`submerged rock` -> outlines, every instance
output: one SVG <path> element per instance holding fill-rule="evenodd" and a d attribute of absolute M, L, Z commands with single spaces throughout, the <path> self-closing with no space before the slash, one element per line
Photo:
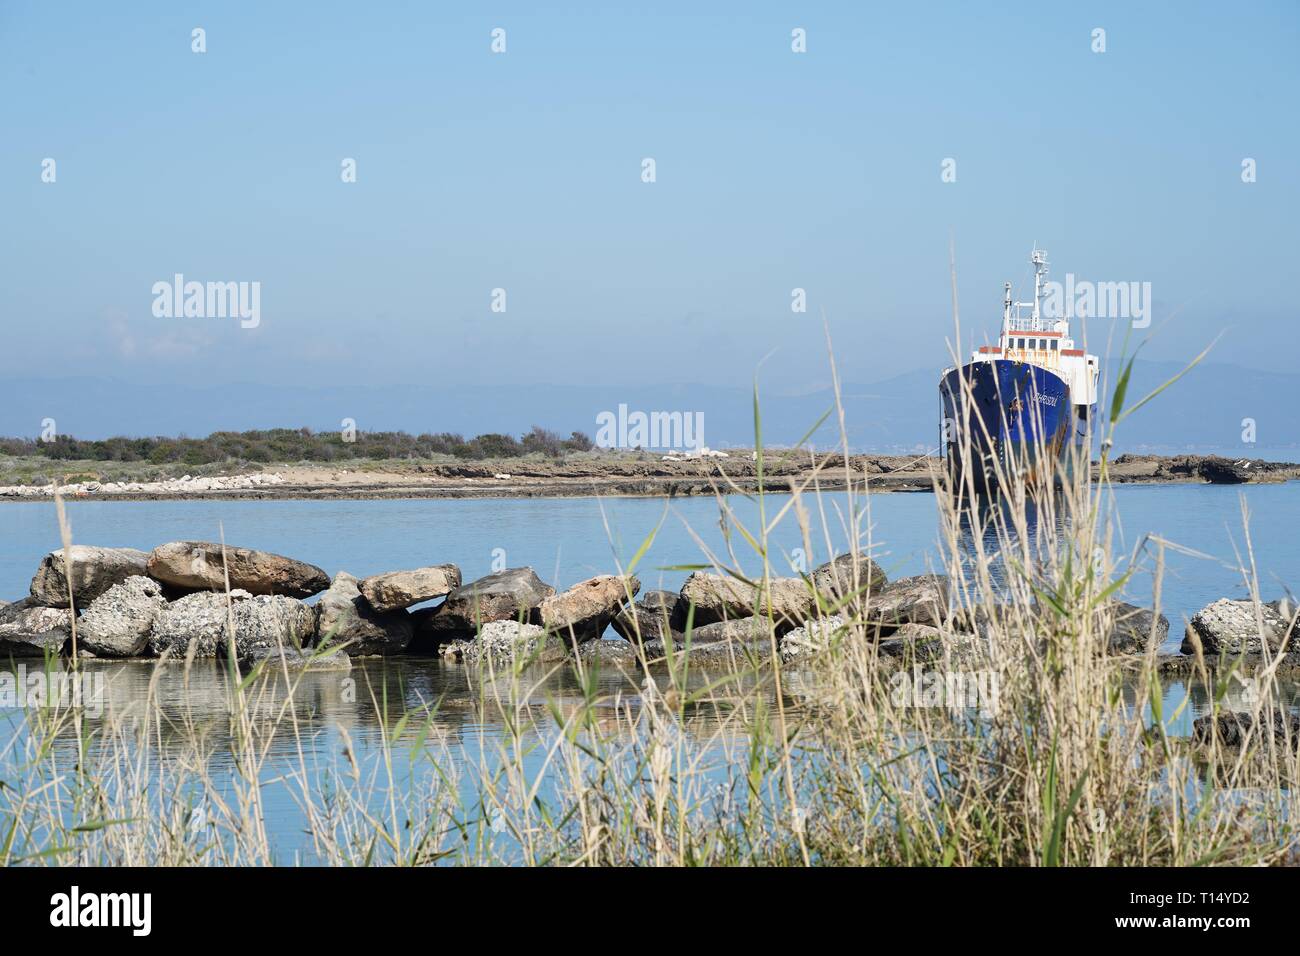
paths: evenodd
<path fill-rule="evenodd" d="M 286 667 L 289 672 L 349 671 L 352 665 L 350 656 L 342 651 L 333 651 L 321 649 L 304 649 L 289 647 L 258 646 L 254 648 L 247 659 L 249 665 L 264 663 L 267 670 L 276 671 Z"/>
<path fill-rule="evenodd" d="M 317 602 L 317 634 L 322 645 L 345 645 L 342 649 L 352 656 L 387 655 L 405 650 L 411 643 L 415 631 L 411 615 L 405 610 L 379 612 L 361 595 L 357 579 L 346 572 L 338 572 L 330 587 Z"/>
<path fill-rule="evenodd" d="M 842 616 L 833 615 L 823 619 L 810 621 L 790 631 L 780 641 L 780 653 L 783 661 L 790 662 L 807 660 L 826 651 L 835 638 L 842 630 L 846 622 Z"/>
<path fill-rule="evenodd" d="M 639 591 L 641 582 L 634 576 L 601 575 L 582 581 L 565 591 L 545 598 L 539 603 L 538 614 L 542 626 L 576 644 L 599 639 L 617 614 Z"/>
<path fill-rule="evenodd" d="M 269 552 L 226 546 L 223 553 L 221 544 L 199 541 L 181 541 L 160 545 L 148 555 L 147 570 L 150 577 L 180 591 L 225 591 L 227 568 L 230 588 L 243 590 L 255 595 L 277 594 L 295 598 L 305 598 L 329 588 L 329 576 L 319 567 Z"/>
<path fill-rule="evenodd" d="M 39 605 L 28 598 L 0 607 L 0 662 L 13 657 L 44 657 L 47 652 L 56 654 L 61 653 L 71 634 L 72 612 L 66 608 L 60 609 Z"/>
<path fill-rule="evenodd" d="M 141 575 L 135 575 L 118 584 L 113 585 L 86 607 L 78 623 L 78 643 L 100 657 L 133 657 L 141 655 L 148 648 L 150 632 L 160 611 L 167 603 L 160 584 L 152 579 Z"/>
<path fill-rule="evenodd" d="M 381 612 L 407 608 L 413 605 L 447 595 L 461 585 L 461 571 L 454 563 L 408 570 L 396 571 L 370 576 L 360 581 L 357 588 L 374 609 Z"/>
<path fill-rule="evenodd" d="M 134 549 L 75 545 L 71 548 L 72 574 L 72 592 L 78 609 L 86 606 L 110 588 L 133 576 L 140 576 L 146 573 L 147 553 Z M 31 599 L 35 604 L 66 609 L 69 605 L 68 579 L 65 572 L 63 548 L 47 554 L 42 560 L 30 586 Z"/>
<path fill-rule="evenodd" d="M 454 650 L 466 664 L 482 664 L 509 665 L 522 662 L 541 664 L 557 663 L 568 659 L 567 649 L 564 641 L 537 625 L 512 621 L 487 622 L 473 641 L 455 641 Z"/>
<path fill-rule="evenodd" d="M 1266 735 L 1270 735 L 1279 742 L 1289 741 L 1293 748 L 1300 744 L 1300 715 L 1274 709 L 1271 718 L 1257 719 L 1252 713 L 1230 711 L 1198 718 L 1193 721 L 1192 738 L 1195 743 L 1206 745 L 1216 738 L 1221 745 L 1231 747 L 1240 747 L 1250 735 L 1254 745 L 1264 744 Z"/>

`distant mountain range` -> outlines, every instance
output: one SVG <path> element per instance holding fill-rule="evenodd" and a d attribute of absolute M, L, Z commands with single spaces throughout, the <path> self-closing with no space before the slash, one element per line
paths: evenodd
<path fill-rule="evenodd" d="M 614 386 L 501 384 L 466 388 L 431 385 L 362 386 L 344 383 L 305 388 L 255 384 L 146 385 L 95 378 L 29 379 L 0 382 L 0 435 L 34 437 L 41 433 L 44 419 L 53 419 L 58 432 L 84 438 L 130 435 L 203 436 L 213 431 L 305 426 L 320 430 L 340 429 L 349 418 L 362 430 L 520 434 L 535 424 L 566 434 L 575 429 L 596 437 L 599 413 L 625 411 L 704 413 L 704 443 L 715 448 L 753 445 L 752 395 L 747 389 L 706 385 Z M 1300 375 L 1263 372 L 1212 362 L 1198 367 L 1121 426 L 1117 444 L 1122 451 L 1212 451 L 1248 456 L 1257 448 L 1300 450 Z M 872 452 L 925 451 L 938 445 L 938 372 L 925 368 L 874 383 L 845 385 L 842 389 L 848 438 L 854 450 Z M 795 443 L 834 404 L 830 388 L 793 394 L 769 378 L 761 387 L 764 441 L 773 445 Z M 1127 397 L 1130 404 L 1179 371 L 1175 363 L 1137 362 Z M 838 444 L 838 424 L 833 414 L 813 436 L 817 447 Z M 1255 446 L 1242 440 L 1245 420 L 1254 420 Z M 1104 366 L 1112 383 L 1119 373 L 1117 362 Z"/>

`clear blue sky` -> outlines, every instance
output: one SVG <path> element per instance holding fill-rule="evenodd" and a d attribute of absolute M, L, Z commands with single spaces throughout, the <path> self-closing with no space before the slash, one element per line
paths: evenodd
<path fill-rule="evenodd" d="M 820 312 L 826 310 L 846 379 L 861 382 L 945 363 L 951 330 L 947 237 L 955 234 L 963 322 L 982 338 L 997 325 L 1003 279 L 1024 282 L 1032 240 L 1049 249 L 1055 274 L 1154 284 L 1153 358 L 1188 358 L 1226 327 L 1216 358 L 1267 370 L 1292 370 L 1300 347 L 1296 298 L 1300 4 L 654 3 L 613 11 L 608 4 L 381 3 L 69 3 L 0 1 L 0 313 L 5 323 L 0 375 L 98 375 L 142 382 L 439 383 L 746 383 L 769 351 L 764 379 L 795 390 L 826 381 Z M 248 331 L 233 321 L 154 318 L 150 287 L 180 271 L 193 280 L 260 280 L 263 323 Z M 791 314 L 790 289 L 807 288 L 809 313 Z M 357 159 L 359 183 L 340 182 L 342 158 Z M 492 28 L 507 29 L 507 54 L 489 52 Z M 792 28 L 807 29 L 808 53 L 790 52 Z M 1242 158 L 1258 160 L 1258 183 L 1241 183 Z M 507 289 L 508 312 L 488 310 L 493 287 Z M 191 53 L 190 30 L 206 29 L 208 53 Z M 657 160 L 657 183 L 641 183 L 641 158 Z M 57 160 L 57 184 L 39 181 L 44 157 Z M 944 157 L 957 159 L 957 183 L 939 181 Z M 1107 53 L 1091 52 L 1092 28 L 1106 29 Z M 1102 352 L 1108 328 L 1090 329 L 1091 347 Z"/>

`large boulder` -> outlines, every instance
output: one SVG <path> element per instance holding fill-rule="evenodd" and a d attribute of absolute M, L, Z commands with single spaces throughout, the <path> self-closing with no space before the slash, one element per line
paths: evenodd
<path fill-rule="evenodd" d="M 806 660 L 816 656 L 827 650 L 842 631 L 846 623 L 845 619 L 838 615 L 832 615 L 825 618 L 812 620 L 790 631 L 781 639 L 780 650 L 782 661 L 789 663 Z"/>
<path fill-rule="evenodd" d="M 135 549 L 98 547 L 74 544 L 71 549 L 72 575 L 72 592 L 77 608 L 83 608 L 113 586 L 131 577 L 146 574 L 147 553 Z M 30 586 L 31 599 L 35 604 L 66 609 L 69 605 L 68 579 L 65 572 L 63 548 L 48 553 L 42 560 Z"/>
<path fill-rule="evenodd" d="M 412 616 L 404 610 L 379 612 L 361 595 L 357 578 L 346 572 L 339 572 L 330 587 L 317 602 L 317 631 L 320 644 L 331 646 L 344 645 L 343 649 L 353 656 L 385 655 L 402 651 L 411 643 L 413 632 Z"/>
<path fill-rule="evenodd" d="M 637 602 L 624 608 L 611 620 L 611 626 L 620 636 L 633 643 L 654 640 L 672 639 L 681 642 L 685 628 L 688 604 L 679 593 L 665 590 L 654 590 L 644 593 Z"/>
<path fill-rule="evenodd" d="M 730 576 L 696 572 L 688 577 L 681 590 L 682 599 L 695 607 L 694 624 L 698 626 L 759 614 L 772 617 L 782 633 L 813 617 L 815 601 L 808 584 L 800 578 L 772 578 L 766 588 L 761 580 L 751 585 Z"/>
<path fill-rule="evenodd" d="M 226 594 L 207 591 L 187 595 L 167 604 L 160 608 L 149 635 L 149 647 L 154 656 L 169 652 L 174 656 L 185 657 L 193 644 L 195 657 L 216 657 L 226 644 L 228 610 Z M 248 591 L 236 590 L 230 593 L 230 617 L 233 621 L 235 608 L 253 597 Z"/>
<path fill-rule="evenodd" d="M 480 623 L 523 619 L 531 623 L 539 623 L 540 617 L 538 611 L 542 601 L 555 594 L 555 589 L 541 581 L 531 567 L 524 567 L 497 572 L 456 588 L 448 594 L 446 599 L 436 610 L 437 623 L 433 627 L 446 633 L 459 632 L 475 634 Z"/>
<path fill-rule="evenodd" d="M 575 644 L 599 639 L 619 611 L 639 592 L 641 582 L 634 576 L 601 575 L 584 580 L 563 592 L 544 598 L 539 605 L 539 618 L 542 626 Z"/>
<path fill-rule="evenodd" d="M 947 577 L 939 575 L 920 575 L 900 579 L 884 586 L 870 598 L 867 608 L 867 622 L 879 628 L 881 634 L 890 632 L 906 622 L 940 626 L 949 617 L 949 586 Z"/>
<path fill-rule="evenodd" d="M 320 568 L 294 559 L 264 551 L 226 546 L 224 553 L 230 588 L 243 590 L 255 595 L 277 594 L 295 598 L 306 598 L 328 588 L 330 584 L 329 576 Z M 181 541 L 160 545 L 148 555 L 147 571 L 151 577 L 179 591 L 223 591 L 226 585 L 222 546 L 211 542 Z"/>
<path fill-rule="evenodd" d="M 59 654 L 70 638 L 72 612 L 66 608 L 58 609 L 39 605 L 28 598 L 0 607 L 0 662 L 15 657 L 42 657 L 48 652 Z"/>
<path fill-rule="evenodd" d="M 154 623 L 166 600 L 158 582 L 142 575 L 135 575 L 111 587 L 89 604 L 84 610 L 78 622 L 78 640 L 80 646 L 101 657 L 133 657 L 141 655 L 148 646 L 149 636 Z"/>
<path fill-rule="evenodd" d="M 1194 654 L 1198 643 L 1209 656 L 1224 653 L 1259 653 L 1265 650 L 1276 651 L 1287 638 L 1291 618 L 1280 611 L 1277 605 L 1264 604 L 1259 607 L 1261 623 L 1257 622 L 1255 606 L 1250 600 L 1220 599 L 1197 612 L 1189 622 L 1182 645 L 1183 654 Z"/>
<path fill-rule="evenodd" d="M 454 563 L 408 570 L 388 572 L 367 577 L 358 583 L 359 591 L 376 611 L 389 611 L 401 609 L 448 594 L 461 585 L 461 571 Z"/>
<path fill-rule="evenodd" d="M 311 643 L 316 633 L 316 610 L 298 600 L 281 595 L 258 595 L 233 604 L 233 614 L 237 656 L 241 660 L 251 660 L 255 655 L 279 648 L 297 649 Z"/>
<path fill-rule="evenodd" d="M 810 576 L 815 590 L 829 604 L 833 604 L 841 598 L 869 590 L 873 595 L 888 582 L 886 574 L 873 560 L 863 555 L 843 554 L 815 569 Z"/>
<path fill-rule="evenodd" d="M 1163 614 L 1155 615 L 1152 610 L 1121 602 L 1116 602 L 1112 605 L 1113 621 L 1108 637 L 1108 648 L 1113 653 L 1145 653 L 1149 641 L 1153 641 L 1157 648 L 1167 639 L 1170 627 L 1169 619 Z"/>

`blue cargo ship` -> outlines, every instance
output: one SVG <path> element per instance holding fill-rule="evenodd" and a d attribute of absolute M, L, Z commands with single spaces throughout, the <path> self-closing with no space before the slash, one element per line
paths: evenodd
<path fill-rule="evenodd" d="M 1048 268 L 1046 253 L 1035 248 L 1030 258 L 1034 269 L 1034 301 L 1013 303 L 1010 282 L 1005 284 L 1002 328 L 996 344 L 979 347 L 965 366 L 946 368 L 941 379 L 941 447 L 953 479 L 965 488 L 968 479 L 978 491 L 994 491 L 1001 477 L 1039 483 L 1065 476 L 1089 453 L 1090 424 L 1096 412 L 1099 359 L 1077 347 L 1070 335 L 1069 316 L 1049 317 L 1042 311 Z"/>

